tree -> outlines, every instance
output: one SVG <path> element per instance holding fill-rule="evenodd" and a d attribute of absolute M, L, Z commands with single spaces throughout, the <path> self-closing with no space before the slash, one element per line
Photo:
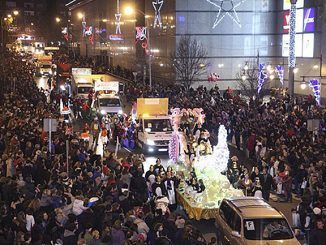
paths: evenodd
<path fill-rule="evenodd" d="M 207 63 L 206 58 L 207 60 L 207 53 L 204 47 L 195 39 L 193 39 L 189 36 L 181 36 L 178 44 L 175 53 L 171 55 L 171 60 L 176 72 L 177 78 L 188 91 L 190 88 L 195 79 L 196 79 L 205 73 Z"/>
<path fill-rule="evenodd" d="M 247 96 L 251 98 L 255 97 L 257 98 L 265 94 L 266 90 L 265 88 L 269 80 L 265 80 L 260 93 L 258 93 L 258 83 L 259 71 L 258 67 L 259 65 L 255 60 L 251 60 L 247 62 L 246 62 L 244 66 L 241 69 L 236 75 L 236 79 L 238 83 L 238 87 L 241 92 L 241 94 Z"/>

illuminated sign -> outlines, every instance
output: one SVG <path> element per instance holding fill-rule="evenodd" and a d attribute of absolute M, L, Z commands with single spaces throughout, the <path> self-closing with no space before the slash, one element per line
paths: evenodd
<path fill-rule="evenodd" d="M 283 3 L 283 10 L 287 10 L 291 8 L 291 0 L 284 0 Z M 304 6 L 304 0 L 297 0 L 296 7 L 297 8 L 303 8 Z"/>
<path fill-rule="evenodd" d="M 124 39 L 123 40 L 123 35 L 119 34 L 113 34 L 109 36 L 109 39 L 112 41 L 123 41 Z"/>
<path fill-rule="evenodd" d="M 313 8 L 307 8 L 309 9 L 304 9 L 303 29 L 303 32 L 314 32 L 315 26 L 315 9 Z"/>
<path fill-rule="evenodd" d="M 78 75 L 91 75 L 92 73 L 92 69 L 90 68 L 72 68 L 72 74 L 73 76 Z"/>
<path fill-rule="evenodd" d="M 296 12 L 296 33 L 300 33 L 303 32 L 303 9 L 298 9 Z M 289 28 L 290 16 L 290 12 L 291 11 L 287 10 L 283 12 L 283 33 L 289 33 Z"/>
<path fill-rule="evenodd" d="M 19 40 L 34 40 L 34 38 L 32 36 L 28 35 L 24 35 L 20 36 L 16 39 Z"/>

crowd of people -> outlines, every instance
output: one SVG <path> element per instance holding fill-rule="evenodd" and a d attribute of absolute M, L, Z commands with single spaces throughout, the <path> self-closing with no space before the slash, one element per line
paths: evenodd
<path fill-rule="evenodd" d="M 87 147 L 78 133 L 67 129 L 71 126 L 60 113 L 60 105 L 56 103 L 49 103 L 42 89 L 38 88 L 33 77 L 33 66 L 25 64 L 20 56 L 12 53 L 7 53 L 0 61 L 6 64 L 1 72 L 2 79 L 7 83 L 13 76 L 17 78 L 15 87 L 11 86 L 2 91 L 0 115 L 0 244 L 147 244 L 205 244 L 203 236 L 187 219 L 176 212 L 175 198 L 171 191 L 177 186 L 178 180 L 172 168 L 164 169 L 159 160 L 145 175 L 143 165 L 144 157 L 132 154 L 125 159 L 117 159 L 112 153 L 102 158 Z M 52 141 L 49 145 L 48 134 L 43 131 L 43 118 L 58 118 L 58 128 L 52 135 Z M 69 140 L 69 156 L 66 155 L 66 140 Z"/>
<path fill-rule="evenodd" d="M 36 86 L 33 78 L 34 66 L 22 62 L 21 56 L 6 52 L 0 59 L 1 104 L 0 113 L 0 202 L 0 244 L 197 244 L 205 244 L 203 236 L 187 219 L 176 212 L 176 202 L 173 190 L 178 186 L 178 179 L 172 168 L 164 169 L 159 160 L 147 171 L 143 170 L 143 156 L 132 155 L 119 161 L 112 153 L 102 158 L 89 148 L 76 132 L 67 129 L 72 127 L 60 114 L 60 103 L 49 103 L 43 91 Z M 324 217 L 325 203 L 325 171 L 326 141 L 325 132 L 326 124 L 324 108 L 316 106 L 313 99 L 292 99 L 287 96 L 278 96 L 263 104 L 258 101 L 245 102 L 230 89 L 221 94 L 217 86 L 209 90 L 203 87 L 187 90 L 180 86 L 164 86 L 156 83 L 151 90 L 144 85 L 130 81 L 125 87 L 131 103 L 139 97 L 168 97 L 171 108 L 202 108 L 206 116 L 203 126 L 213 135 L 222 123 L 228 129 L 228 141 L 233 142 L 238 149 L 245 151 L 253 164 L 241 163 L 235 157 L 231 159 L 226 173 L 232 184 L 238 188 L 243 188 L 246 195 L 256 195 L 260 191 L 262 197 L 268 200 L 271 191 L 275 191 L 283 201 L 291 201 L 294 193 L 302 199 L 297 210 L 298 218 L 297 226 L 303 230 L 307 228 L 317 229 L 316 234 Z M 52 142 L 49 147 L 47 133 L 43 131 L 43 118 L 58 118 L 59 123 L 57 132 L 53 134 Z M 309 119 L 319 119 L 319 132 L 309 132 L 308 127 Z M 66 139 L 70 142 L 69 157 L 66 156 Z M 95 66 L 94 62 L 86 61 L 89 66 Z M 311 244 L 320 237 L 315 235 Z M 210 244 L 215 244 L 214 238 Z"/>
<path fill-rule="evenodd" d="M 311 217 L 316 217 L 315 213 L 325 213 L 325 206 L 326 128 L 326 111 L 324 106 L 317 106 L 313 96 L 291 98 L 287 93 L 271 95 L 269 102 L 264 103 L 260 100 L 251 98 L 246 102 L 238 93 L 228 89 L 222 93 L 216 85 L 210 90 L 204 87 L 187 90 L 181 85 L 169 85 L 155 84 L 151 89 L 146 84 L 133 80 L 129 72 L 125 71 L 118 74 L 130 80 L 124 91 L 131 103 L 142 97 L 156 97 L 169 98 L 169 108 L 202 108 L 205 114 L 205 121 L 201 128 L 208 130 L 213 138 L 217 135 L 217 130 L 222 123 L 227 129 L 229 142 L 234 144 L 237 149 L 245 152 L 249 160 L 240 164 L 236 157 L 231 160 L 226 174 L 234 187 L 243 189 L 246 195 L 254 195 L 264 197 L 268 202 L 271 192 L 277 195 L 279 202 L 292 202 L 293 195 L 301 200 L 297 210 L 300 222 L 295 222 L 302 230 L 313 227 L 315 223 Z M 319 125 L 316 130 L 309 126 L 312 120 L 317 120 Z M 108 69 L 112 72 L 116 72 L 116 69 Z M 304 212 L 302 206 L 307 207 Z"/>

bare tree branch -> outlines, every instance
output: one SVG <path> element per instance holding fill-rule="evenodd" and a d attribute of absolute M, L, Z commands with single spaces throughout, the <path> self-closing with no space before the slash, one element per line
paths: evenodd
<path fill-rule="evenodd" d="M 248 68 L 247 70 L 243 69 L 236 74 L 236 78 L 238 85 L 238 87 L 242 94 L 251 98 L 253 98 L 253 96 L 258 97 L 259 97 L 258 90 L 258 80 L 259 72 L 256 61 L 254 60 L 250 60 L 247 64 Z M 262 90 L 264 89 L 264 85 L 266 85 L 266 83 L 263 84 Z"/>
<path fill-rule="evenodd" d="M 171 55 L 171 60 L 176 72 L 178 78 L 185 87 L 186 89 L 190 88 L 194 80 L 204 74 L 206 69 L 207 61 L 206 62 L 207 53 L 205 49 L 196 39 L 192 39 L 188 36 L 182 36 L 179 42 L 175 53 Z"/>

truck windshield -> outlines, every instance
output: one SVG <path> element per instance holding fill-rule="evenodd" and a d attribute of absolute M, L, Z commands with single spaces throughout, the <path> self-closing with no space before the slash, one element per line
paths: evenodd
<path fill-rule="evenodd" d="M 99 105 L 102 107 L 119 107 L 121 106 L 120 101 L 119 99 L 115 98 L 102 98 L 100 99 L 99 100 Z"/>
<path fill-rule="evenodd" d="M 143 121 L 145 122 L 144 123 L 145 131 L 152 132 L 163 132 L 172 131 L 172 129 L 171 124 L 169 119 L 147 119 Z"/>
<path fill-rule="evenodd" d="M 41 68 L 46 69 L 52 68 L 51 67 L 51 65 L 42 65 Z"/>
<path fill-rule="evenodd" d="M 244 235 L 246 239 L 251 240 L 277 240 L 292 239 L 293 237 L 292 231 L 288 225 L 287 221 L 283 218 L 267 218 L 265 219 L 245 219 L 244 222 Z"/>
<path fill-rule="evenodd" d="M 77 92 L 78 90 L 78 94 L 88 94 L 92 88 L 93 87 L 78 87 Z"/>

